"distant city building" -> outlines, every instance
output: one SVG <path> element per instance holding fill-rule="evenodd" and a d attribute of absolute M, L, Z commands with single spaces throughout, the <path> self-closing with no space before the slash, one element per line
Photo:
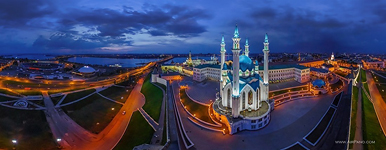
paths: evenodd
<path fill-rule="evenodd" d="M 329 64 L 323 64 L 321 68 L 322 68 L 331 72 L 333 72 L 335 69 L 333 65 Z"/>
<path fill-rule="evenodd" d="M 315 61 L 302 62 L 298 64 L 306 67 L 320 67 L 326 62 L 323 60 L 317 60 Z"/>
<path fill-rule="evenodd" d="M 298 65 L 277 65 L 273 66 L 269 66 L 269 81 L 272 83 L 282 82 L 285 81 L 296 80 L 297 82 L 304 83 L 309 81 L 310 79 L 310 68 L 304 66 Z M 264 76 L 264 74 L 262 70 L 264 68 L 260 67 L 259 68 L 259 74 L 262 76 Z"/>
<path fill-rule="evenodd" d="M 74 74 L 79 75 L 85 77 L 90 77 L 94 76 L 97 71 L 98 70 L 96 70 L 93 68 L 89 66 L 84 66 L 80 68 L 80 70 L 79 68 L 77 72 L 73 72 Z"/>
<path fill-rule="evenodd" d="M 183 62 L 184 65 L 193 66 L 195 66 L 207 64 L 218 64 L 218 59 L 215 55 L 215 54 L 209 59 L 211 60 L 199 59 L 192 59 L 191 52 L 189 52 L 189 57 L 187 58 L 185 62 Z"/>
<path fill-rule="evenodd" d="M 370 59 L 368 60 L 362 60 L 363 66 L 364 68 L 369 69 L 381 69 L 386 68 L 386 60 Z"/>
<path fill-rule="evenodd" d="M 206 64 L 202 65 L 199 65 L 193 68 L 193 80 L 201 82 L 202 81 L 206 79 L 217 80 L 215 81 L 220 81 L 221 71 L 221 67 L 220 65 L 210 64 Z"/>
<path fill-rule="evenodd" d="M 328 76 L 330 72 L 328 70 L 320 68 L 317 68 L 311 67 L 310 70 L 311 73 L 310 74 L 319 78 L 324 78 Z"/>
<path fill-rule="evenodd" d="M 192 67 L 183 66 L 179 65 L 163 65 L 161 66 L 162 70 L 162 71 L 167 72 L 176 72 L 190 76 L 194 75 L 193 74 L 193 70 Z"/>

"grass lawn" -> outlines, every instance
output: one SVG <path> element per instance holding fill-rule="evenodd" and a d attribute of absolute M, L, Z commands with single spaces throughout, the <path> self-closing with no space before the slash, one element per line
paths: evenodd
<path fill-rule="evenodd" d="M 129 77 L 128 80 L 118 83 L 115 85 L 126 86 L 135 86 L 135 85 L 138 80 L 138 78 L 142 75 L 137 74 L 139 75 L 134 75 Z"/>
<path fill-rule="evenodd" d="M 376 84 L 377 88 L 378 88 L 379 92 L 381 95 L 384 101 L 386 102 L 386 84 L 378 84 L 380 85 Z"/>
<path fill-rule="evenodd" d="M 50 97 L 52 101 L 54 104 L 54 105 L 58 104 L 60 100 L 65 96 L 63 94 L 62 96 Z"/>
<path fill-rule="evenodd" d="M 93 94 L 93 95 L 85 99 L 73 104 L 66 106 L 62 107 L 63 110 L 76 122 L 81 126 L 87 130 L 88 130 L 94 133 L 98 133 L 102 131 L 111 121 L 118 112 L 121 109 L 122 105 L 112 102 L 104 98 L 97 94 Z M 114 110 L 111 109 L 114 108 Z"/>
<path fill-rule="evenodd" d="M 54 90 L 54 89 L 49 90 L 48 94 L 50 95 L 53 94 L 67 92 L 79 90 L 87 88 L 85 87 L 77 87 L 79 88 L 65 89 L 58 89 Z"/>
<path fill-rule="evenodd" d="M 150 125 L 148 123 L 138 111 L 135 111 L 132 115 L 128 126 L 122 138 L 119 142 L 114 149 L 115 150 L 130 150 L 134 148 L 134 147 L 143 144 L 149 144 L 154 133 L 154 131 Z"/>
<path fill-rule="evenodd" d="M 99 93 L 109 98 L 120 102 L 125 103 L 130 94 L 132 89 L 127 89 L 120 87 L 114 86 L 112 86 L 100 92 Z M 120 98 L 123 97 L 123 99 Z"/>
<path fill-rule="evenodd" d="M 195 114 L 197 118 L 198 118 L 206 122 L 210 123 L 214 123 L 210 118 L 208 111 L 209 107 L 210 106 L 205 106 L 197 103 L 190 99 L 187 95 L 185 91 L 185 89 L 180 89 L 180 97 L 182 102 L 188 111 L 193 115 Z"/>
<path fill-rule="evenodd" d="M 363 108 L 362 115 L 363 115 L 362 120 L 363 124 L 362 128 L 363 134 L 363 140 L 366 141 L 375 141 L 375 143 L 373 144 L 364 144 L 364 149 L 373 150 L 377 149 L 378 150 L 382 149 L 386 149 L 386 139 L 380 126 L 374 108 L 372 104 L 362 90 L 362 98 L 363 96 L 362 103 L 362 110 Z"/>
<path fill-rule="evenodd" d="M 162 84 L 158 83 L 154 83 L 159 86 L 166 92 L 166 86 Z"/>
<path fill-rule="evenodd" d="M 28 96 L 33 95 L 42 95 L 41 91 L 35 90 L 13 90 L 16 92 L 22 95 Z"/>
<path fill-rule="evenodd" d="M 160 116 L 160 114 L 163 98 L 163 93 L 161 89 L 151 83 L 150 80 L 151 74 L 148 74 L 145 80 L 141 89 L 141 93 L 145 95 L 146 101 L 143 107 L 142 108 L 156 121 L 158 121 Z"/>
<path fill-rule="evenodd" d="M 342 93 L 342 92 L 337 95 L 336 96 L 334 99 L 333 104 L 333 105 L 338 106 Z"/>
<path fill-rule="evenodd" d="M 350 141 L 353 141 L 355 136 L 356 122 L 357 109 L 358 97 L 358 88 L 354 86 L 353 85 L 352 98 L 351 112 L 351 116 L 350 133 Z M 350 143 L 349 148 L 352 149 L 353 144 L 351 144 Z"/>
<path fill-rule="evenodd" d="M 19 85 L 24 87 L 35 88 L 51 88 L 52 86 L 52 84 L 37 83 L 35 82 L 24 82 L 9 80 L 5 80 L 4 82 L 3 80 L 3 85 L 6 85 L 14 87 L 15 86 L 19 86 Z"/>
<path fill-rule="evenodd" d="M 362 82 L 366 82 L 367 81 L 366 76 L 366 71 L 362 69 L 361 70 L 361 74 Z"/>
<path fill-rule="evenodd" d="M 63 100 L 62 104 L 63 104 L 77 100 L 86 96 L 96 91 L 95 89 L 87 89 L 89 90 L 85 90 L 73 93 L 68 94 L 64 100 Z"/>
<path fill-rule="evenodd" d="M 377 83 L 386 83 L 386 79 L 375 74 L 372 76 L 374 77 L 374 81 Z"/>
<path fill-rule="evenodd" d="M 384 71 L 376 71 L 377 73 L 382 75 L 386 77 L 386 72 Z"/>
<path fill-rule="evenodd" d="M 8 95 L 17 96 L 19 96 L 19 94 L 11 91 L 9 91 L 5 89 L 0 89 L 0 93 Z"/>
<path fill-rule="evenodd" d="M 0 102 L 9 101 L 14 100 L 16 99 L 8 97 L 2 96 L 0 96 Z M 1 107 L 1 106 L 0 105 L 0 107 Z"/>
<path fill-rule="evenodd" d="M 367 92 L 369 94 L 370 94 L 368 85 L 369 84 L 365 83 L 364 82 L 363 87 Z"/>
<path fill-rule="evenodd" d="M 307 150 L 299 144 L 296 144 L 292 146 L 285 150 Z"/>
<path fill-rule="evenodd" d="M 11 142 L 12 139 L 17 139 L 17 144 L 16 149 L 56 149 L 56 145 L 45 117 L 43 111 L 31 110 L 22 110 L 9 108 L 0 106 L 0 149 L 12 149 L 13 145 Z"/>
<path fill-rule="evenodd" d="M 303 89 L 304 91 L 307 87 L 305 85 L 304 87 L 300 87 L 289 89 L 283 90 L 272 92 L 269 93 L 269 97 L 275 96 L 289 92 L 289 90 L 292 91 L 299 91 Z"/>
<path fill-rule="evenodd" d="M 163 126 L 163 133 L 162 138 L 161 145 L 165 145 L 167 141 L 167 136 L 166 131 L 167 133 L 167 128 L 166 123 L 167 121 L 166 118 L 167 120 L 166 113 L 167 115 L 166 110 L 166 104 L 165 107 L 165 111 L 164 116 L 165 114 L 164 120 L 165 118 Z"/>
<path fill-rule="evenodd" d="M 32 102 L 40 106 L 45 107 L 44 100 L 34 100 L 29 102 Z"/>
<path fill-rule="evenodd" d="M 333 92 L 334 91 L 335 91 L 339 89 L 343 84 L 342 80 L 338 79 L 340 80 L 334 84 L 331 84 L 330 86 Z"/>

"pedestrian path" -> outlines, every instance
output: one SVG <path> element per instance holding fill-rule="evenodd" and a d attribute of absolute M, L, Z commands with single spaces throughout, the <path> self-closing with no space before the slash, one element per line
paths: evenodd
<path fill-rule="evenodd" d="M 107 97 L 103 95 L 98 92 L 97 94 L 106 99 L 113 102 L 123 105 L 124 103 L 116 101 Z"/>
<path fill-rule="evenodd" d="M 359 141 L 363 141 L 362 124 L 362 91 L 361 93 L 362 87 L 362 79 L 361 75 L 362 75 L 360 72 L 359 77 L 359 81 L 357 85 L 358 89 L 358 94 L 357 111 L 356 122 L 355 135 L 354 140 Z M 353 147 L 353 149 L 356 150 L 363 150 L 363 145 L 361 144 L 355 144 L 354 142 Z"/>
<path fill-rule="evenodd" d="M 161 142 L 162 138 L 169 138 L 167 137 L 160 136 L 163 135 L 163 130 L 168 130 L 163 127 L 166 127 L 167 125 L 167 122 L 165 126 L 164 125 L 166 120 L 165 115 L 166 109 L 165 105 L 166 106 L 167 97 L 166 92 L 163 88 L 156 84 L 152 84 L 154 85 L 161 89 L 163 93 L 163 100 L 161 108 L 160 116 L 158 121 L 159 125 L 158 130 L 155 132 L 153 137 L 151 141 L 152 144 L 157 144 Z"/>
<path fill-rule="evenodd" d="M 155 131 L 157 131 L 158 127 L 159 129 L 159 124 L 153 120 L 153 118 L 148 115 L 142 108 L 140 108 L 138 109 L 141 114 L 146 120 L 149 124 L 154 130 Z"/>

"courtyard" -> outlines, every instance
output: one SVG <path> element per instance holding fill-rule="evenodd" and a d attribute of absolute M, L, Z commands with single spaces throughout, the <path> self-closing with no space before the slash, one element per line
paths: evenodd
<path fill-rule="evenodd" d="M 284 104 L 277 107 L 271 112 L 271 120 L 267 127 L 257 131 L 245 131 L 232 135 L 228 134 L 224 135 L 219 132 L 212 131 L 204 129 L 194 124 L 188 119 L 189 115 L 184 110 L 181 105 L 177 105 L 181 115 L 181 119 L 185 127 L 187 134 L 195 145 L 195 149 L 252 149 L 259 145 L 259 149 L 280 149 L 302 140 L 304 136 L 312 130 L 328 109 L 336 94 L 329 94 L 316 97 L 298 99 Z M 208 90 L 216 91 L 216 88 L 211 88 L 219 85 L 213 81 L 208 81 L 206 86 L 202 83 L 191 84 L 187 93 L 197 101 L 209 103 L 214 94 L 208 95 L 203 93 L 209 93 Z M 185 77 L 180 85 L 186 85 L 183 83 L 188 83 Z M 174 88 L 178 87 L 176 83 L 172 83 Z M 174 93 L 177 97 L 178 92 Z M 193 90 L 196 94 L 192 94 Z"/>

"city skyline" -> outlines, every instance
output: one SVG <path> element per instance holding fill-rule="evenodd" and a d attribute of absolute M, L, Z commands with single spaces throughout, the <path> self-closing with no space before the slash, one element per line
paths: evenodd
<path fill-rule="evenodd" d="M 241 35 L 241 44 L 244 45 L 245 39 L 249 39 L 251 53 L 260 53 L 262 48 L 261 43 L 265 33 L 269 33 L 271 41 L 275 43 L 271 48 L 273 53 L 287 52 L 291 53 L 306 52 L 330 53 L 331 52 L 382 53 L 385 43 L 382 39 L 382 33 L 385 29 L 386 18 L 381 14 L 386 11 L 383 7 L 386 3 L 379 1 L 371 3 L 364 1 L 330 1 L 321 3 L 315 2 L 303 2 L 299 1 L 283 2 L 263 1 L 259 2 L 249 1 L 213 1 L 209 2 L 199 1 L 191 2 L 161 1 L 143 1 L 137 2 L 116 0 L 107 2 L 103 1 L 89 1 L 85 0 L 65 2 L 55 1 L 49 2 L 38 0 L 32 1 L 18 0 L 16 1 L 2 1 L 0 8 L 0 38 L 1 54 L 32 53 L 58 53 L 63 54 L 112 53 L 186 53 L 190 50 L 194 53 L 218 53 L 222 35 L 225 36 L 226 49 L 231 49 L 231 32 L 235 24 L 239 26 Z"/>

